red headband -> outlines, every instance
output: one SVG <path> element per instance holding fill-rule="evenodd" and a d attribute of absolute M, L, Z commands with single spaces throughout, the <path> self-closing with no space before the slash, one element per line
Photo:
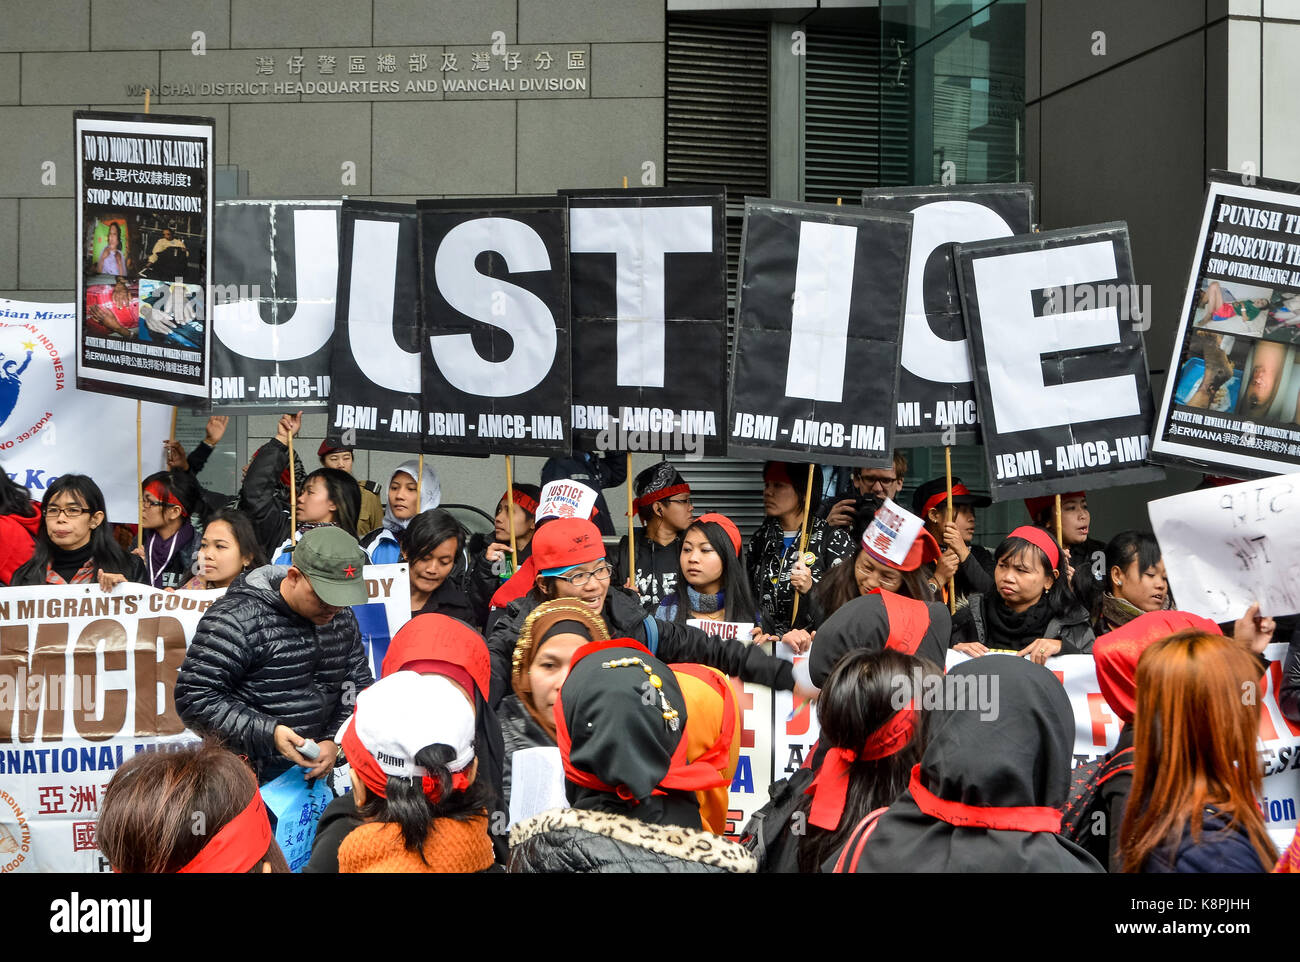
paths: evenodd
<path fill-rule="evenodd" d="M 189 512 L 185 511 L 184 507 L 174 494 L 155 481 L 145 486 L 144 491 L 158 501 L 162 502 L 167 505 L 180 507 L 184 515 L 188 516 Z"/>
<path fill-rule="evenodd" d="M 895 754 L 909 744 L 915 732 L 918 715 L 912 701 L 899 711 L 868 737 L 861 751 L 833 747 L 828 750 L 816 777 L 805 793 L 814 795 L 808 820 L 814 826 L 832 831 L 838 827 L 846 804 L 850 767 L 856 761 L 878 760 Z"/>
<path fill-rule="evenodd" d="M 721 678 L 716 672 L 701 664 L 695 663 L 678 663 L 667 666 L 677 675 L 685 674 L 704 682 L 717 691 L 723 701 L 721 730 L 717 738 L 709 748 L 693 761 L 697 763 L 706 764 L 721 773 L 729 766 L 731 745 L 734 738 L 736 721 L 735 696 L 732 686 Z"/>
<path fill-rule="evenodd" d="M 513 490 L 513 503 L 521 507 L 529 514 L 535 516 L 539 505 L 538 501 L 526 492 L 516 487 Z M 502 495 L 498 502 L 498 505 L 508 502 L 509 491 Z"/>
<path fill-rule="evenodd" d="M 343 734 L 341 745 L 348 762 L 369 791 L 386 798 L 387 784 L 389 777 L 356 734 L 355 715 L 353 722 L 347 726 Z M 421 779 L 422 793 L 435 803 L 441 802 L 442 794 L 441 783 L 425 774 Z M 452 773 L 452 786 L 455 791 L 465 791 L 471 784 L 466 769 Z"/>
<path fill-rule="evenodd" d="M 259 791 L 255 791 L 247 806 L 233 819 L 221 828 L 193 859 L 179 869 L 177 873 L 220 873 L 225 874 L 246 873 L 265 857 L 274 839 L 266 809 Z"/>
<path fill-rule="evenodd" d="M 738 559 L 740 555 L 742 543 L 738 528 L 731 520 L 722 514 L 714 513 L 703 514 L 696 520 L 696 524 L 707 522 L 715 523 L 722 527 L 728 536 L 735 550 Z"/>
<path fill-rule="evenodd" d="M 941 503 L 946 501 L 948 496 L 947 491 L 945 490 L 930 497 L 923 505 L 920 515 L 923 519 L 927 518 L 929 511 Z M 964 483 L 959 482 L 953 485 L 952 494 L 955 497 L 961 495 L 971 495 L 972 493 Z"/>
<path fill-rule="evenodd" d="M 1037 527 L 1021 526 L 1012 531 L 1008 537 L 1021 539 L 1029 542 L 1040 548 L 1047 556 L 1053 570 L 1060 570 L 1060 550 L 1048 533 Z"/>
<path fill-rule="evenodd" d="M 633 509 L 638 510 L 659 501 L 684 493 L 690 493 L 690 488 L 688 484 L 673 485 L 647 493 L 634 499 L 633 504 Z"/>
<path fill-rule="evenodd" d="M 919 764 L 913 767 L 908 789 L 918 807 L 923 813 L 953 826 L 1039 833 L 1046 832 L 1057 834 L 1061 829 L 1062 812 L 1056 808 L 1035 806 L 1005 807 L 976 806 L 947 800 L 933 794 L 921 783 Z"/>

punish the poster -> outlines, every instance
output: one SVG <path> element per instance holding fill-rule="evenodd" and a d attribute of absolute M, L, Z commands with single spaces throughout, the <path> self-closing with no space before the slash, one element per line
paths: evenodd
<path fill-rule="evenodd" d="M 210 355 L 213 119 L 79 111 L 75 113 L 76 221 L 77 384 L 82 388 L 144 400 L 206 407 L 209 393 Z"/>

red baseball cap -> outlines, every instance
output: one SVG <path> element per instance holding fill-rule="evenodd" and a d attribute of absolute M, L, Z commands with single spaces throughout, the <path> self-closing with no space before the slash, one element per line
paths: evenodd
<path fill-rule="evenodd" d="M 549 573 L 561 573 L 569 568 L 605 558 L 605 548 L 598 528 L 589 520 L 578 518 L 562 518 L 549 521 L 537 529 L 532 541 L 532 556 L 539 574 L 545 576 Z"/>

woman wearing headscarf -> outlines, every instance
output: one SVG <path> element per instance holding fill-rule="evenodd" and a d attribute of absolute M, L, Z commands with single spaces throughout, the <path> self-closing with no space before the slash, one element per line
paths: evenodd
<path fill-rule="evenodd" d="M 1083 849 L 1059 835 L 1072 760 L 1075 722 L 1068 696 L 1053 674 L 1021 658 L 989 657 L 966 662 L 945 675 L 946 707 L 936 714 L 922 760 L 912 771 L 907 789 L 885 813 L 851 838 L 846 847 L 856 859 L 856 872 L 1101 872 L 1101 866 Z"/>
<path fill-rule="evenodd" d="M 740 846 L 703 831 L 696 791 L 716 787 L 723 779 L 709 762 L 687 762 L 686 726 L 689 720 L 682 691 L 670 669 L 635 642 L 623 639 L 588 644 L 577 651 L 554 710 L 570 809 L 549 811 L 517 824 L 512 829 L 510 871 L 534 873 L 571 872 L 607 873 L 618 872 L 754 872 L 754 858 Z"/>
<path fill-rule="evenodd" d="M 682 690 L 686 709 L 687 763 L 706 763 L 718 771 L 721 782 L 712 788 L 696 790 L 703 829 L 718 835 L 726 834 L 730 784 L 738 764 L 742 733 L 739 705 L 729 679 L 720 670 L 693 663 L 670 664 Z"/>
<path fill-rule="evenodd" d="M 588 642 L 609 640 L 608 630 L 603 620 L 578 599 L 562 598 L 544 602 L 533 610 L 525 621 L 512 657 L 511 692 L 504 697 L 497 712 L 504 752 L 503 783 L 505 804 L 509 805 L 514 753 L 525 749 L 557 746 L 554 706 L 561 686 L 567 677 L 573 653 Z"/>
<path fill-rule="evenodd" d="M 399 465 L 390 479 L 382 526 L 371 532 L 360 542 L 372 564 L 390 564 L 402 561 L 399 539 L 417 514 L 439 507 L 441 499 L 440 485 L 436 472 L 426 459 L 421 482 L 416 479 L 421 477 L 418 459 L 411 459 Z"/>

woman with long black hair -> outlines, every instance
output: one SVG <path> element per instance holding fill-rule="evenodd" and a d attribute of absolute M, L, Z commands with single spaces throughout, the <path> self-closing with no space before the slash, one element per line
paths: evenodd
<path fill-rule="evenodd" d="M 471 601 L 453 572 L 465 541 L 464 529 L 451 513 L 438 507 L 421 513 L 413 519 L 402 534 L 401 541 L 402 559 L 409 564 L 411 615 L 436 613 L 456 618 L 477 629 L 481 628 Z"/>
<path fill-rule="evenodd" d="M 1095 637 L 1086 611 L 1070 591 L 1063 569 L 1063 556 L 1058 543 L 1042 528 L 1023 526 L 1013 531 L 996 549 L 994 578 L 997 596 L 971 595 L 969 604 L 955 615 L 952 632 L 952 648 L 974 657 L 997 650 L 1010 651 L 1041 664 L 1056 654 L 1091 653 Z"/>
<path fill-rule="evenodd" d="M 142 562 L 122 549 L 113 538 L 107 521 L 105 499 L 98 485 L 89 476 L 70 474 L 58 477 L 47 488 L 40 507 L 44 523 L 39 530 L 31 558 L 15 572 L 11 585 L 78 584 L 98 582 L 105 592 L 125 581 L 147 583 L 147 576 Z"/>
<path fill-rule="evenodd" d="M 297 499 L 297 539 L 285 540 L 272 556 L 274 564 L 284 565 L 291 564 L 293 544 L 312 528 L 329 525 L 338 527 L 355 537 L 361 502 L 360 489 L 351 475 L 338 469 L 320 468 L 306 475 Z"/>
<path fill-rule="evenodd" d="M 738 528 L 730 519 L 720 514 L 705 514 L 693 522 L 683 534 L 679 556 L 679 570 L 675 583 L 678 589 L 662 599 L 655 615 L 660 620 L 685 624 L 690 618 L 759 624 L 760 618 L 750 592 L 743 557 L 743 545 Z"/>
<path fill-rule="evenodd" d="M 41 526 L 42 515 L 38 504 L 31 500 L 28 490 L 12 481 L 4 471 L 0 469 L 0 585 L 8 585 L 17 569 L 32 556 Z"/>
<path fill-rule="evenodd" d="M 1133 530 L 1117 534 L 1105 547 L 1106 578 L 1099 598 L 1094 623 L 1094 633 L 1099 636 L 1124 625 L 1146 612 L 1158 611 L 1171 607 L 1169 586 L 1159 544 L 1152 533 Z"/>
<path fill-rule="evenodd" d="M 143 545 L 132 552 L 144 560 L 148 574 L 148 583 L 157 588 L 179 588 L 192 576 L 199 537 L 190 516 L 205 507 L 200 486 L 192 473 L 176 470 L 156 472 L 144 480 L 142 525 L 144 529 Z"/>

